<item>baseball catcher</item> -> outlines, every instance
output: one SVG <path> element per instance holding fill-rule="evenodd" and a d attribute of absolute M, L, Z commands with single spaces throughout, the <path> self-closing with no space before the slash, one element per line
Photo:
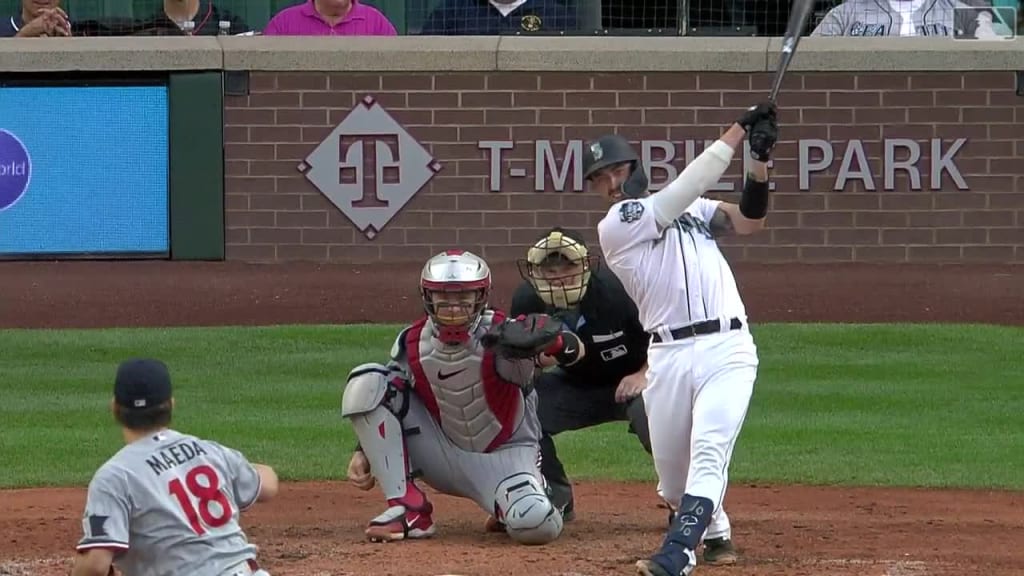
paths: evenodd
<path fill-rule="evenodd" d="M 546 544 L 560 537 L 563 525 L 562 513 L 551 504 L 538 464 L 540 428 L 534 384 L 540 367 L 583 355 L 578 338 L 546 315 L 527 315 L 510 320 L 488 306 L 492 275 L 486 262 L 472 253 L 451 249 L 430 259 L 422 270 L 420 288 L 427 316 L 400 331 L 387 364 L 361 364 L 350 372 L 342 401 L 342 415 L 350 420 L 360 442 L 349 463 L 348 476 L 355 485 L 366 491 L 379 482 L 388 506 L 366 529 L 368 540 L 382 542 L 430 537 L 436 533 L 431 504 L 413 479 L 416 475 L 441 493 L 472 499 L 486 512 L 499 518 L 510 537 L 523 544 Z"/>

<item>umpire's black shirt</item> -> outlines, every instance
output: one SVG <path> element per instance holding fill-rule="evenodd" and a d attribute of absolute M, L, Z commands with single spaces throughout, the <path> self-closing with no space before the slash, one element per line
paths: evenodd
<path fill-rule="evenodd" d="M 647 349 L 650 338 L 640 323 L 637 308 L 615 275 L 602 265 L 592 272 L 587 291 L 576 310 L 558 310 L 547 306 L 528 281 L 524 281 L 514 293 L 510 309 L 510 315 L 546 313 L 559 317 L 568 329 L 574 332 L 584 342 L 586 357 L 575 365 L 562 369 L 578 379 L 577 385 L 617 386 L 622 378 L 641 369 L 647 361 Z"/>

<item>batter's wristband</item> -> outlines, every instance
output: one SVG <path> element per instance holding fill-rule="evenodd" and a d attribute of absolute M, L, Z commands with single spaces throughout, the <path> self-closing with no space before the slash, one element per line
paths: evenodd
<path fill-rule="evenodd" d="M 769 186 L 767 181 L 761 182 L 747 176 L 744 186 L 740 203 L 740 211 L 742 215 L 749 219 L 758 220 L 762 219 L 766 216 L 768 207 Z"/>
<path fill-rule="evenodd" d="M 581 342 L 578 336 L 570 332 L 566 331 L 561 333 L 562 345 L 558 351 L 552 355 L 559 365 L 565 366 L 569 366 L 580 360 L 581 350 Z"/>

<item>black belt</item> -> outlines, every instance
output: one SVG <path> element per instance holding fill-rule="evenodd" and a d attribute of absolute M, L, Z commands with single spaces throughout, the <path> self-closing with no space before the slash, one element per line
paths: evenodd
<path fill-rule="evenodd" d="M 673 341 L 685 339 L 699 335 L 703 335 L 715 333 L 723 331 L 720 320 L 716 319 L 712 320 L 708 320 L 681 327 L 670 331 L 671 336 Z M 732 318 L 729 322 L 728 330 L 736 330 L 742 328 L 743 324 L 741 320 L 737 318 Z M 664 342 L 658 333 L 651 333 L 653 343 L 659 343 Z"/>

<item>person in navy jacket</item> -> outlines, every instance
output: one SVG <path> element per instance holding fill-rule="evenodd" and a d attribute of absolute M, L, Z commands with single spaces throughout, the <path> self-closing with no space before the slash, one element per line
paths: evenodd
<path fill-rule="evenodd" d="M 570 0 L 444 0 L 428 17 L 421 31 L 421 35 L 503 35 L 527 33 L 555 33 L 575 31 L 577 24 L 576 3 Z"/>

